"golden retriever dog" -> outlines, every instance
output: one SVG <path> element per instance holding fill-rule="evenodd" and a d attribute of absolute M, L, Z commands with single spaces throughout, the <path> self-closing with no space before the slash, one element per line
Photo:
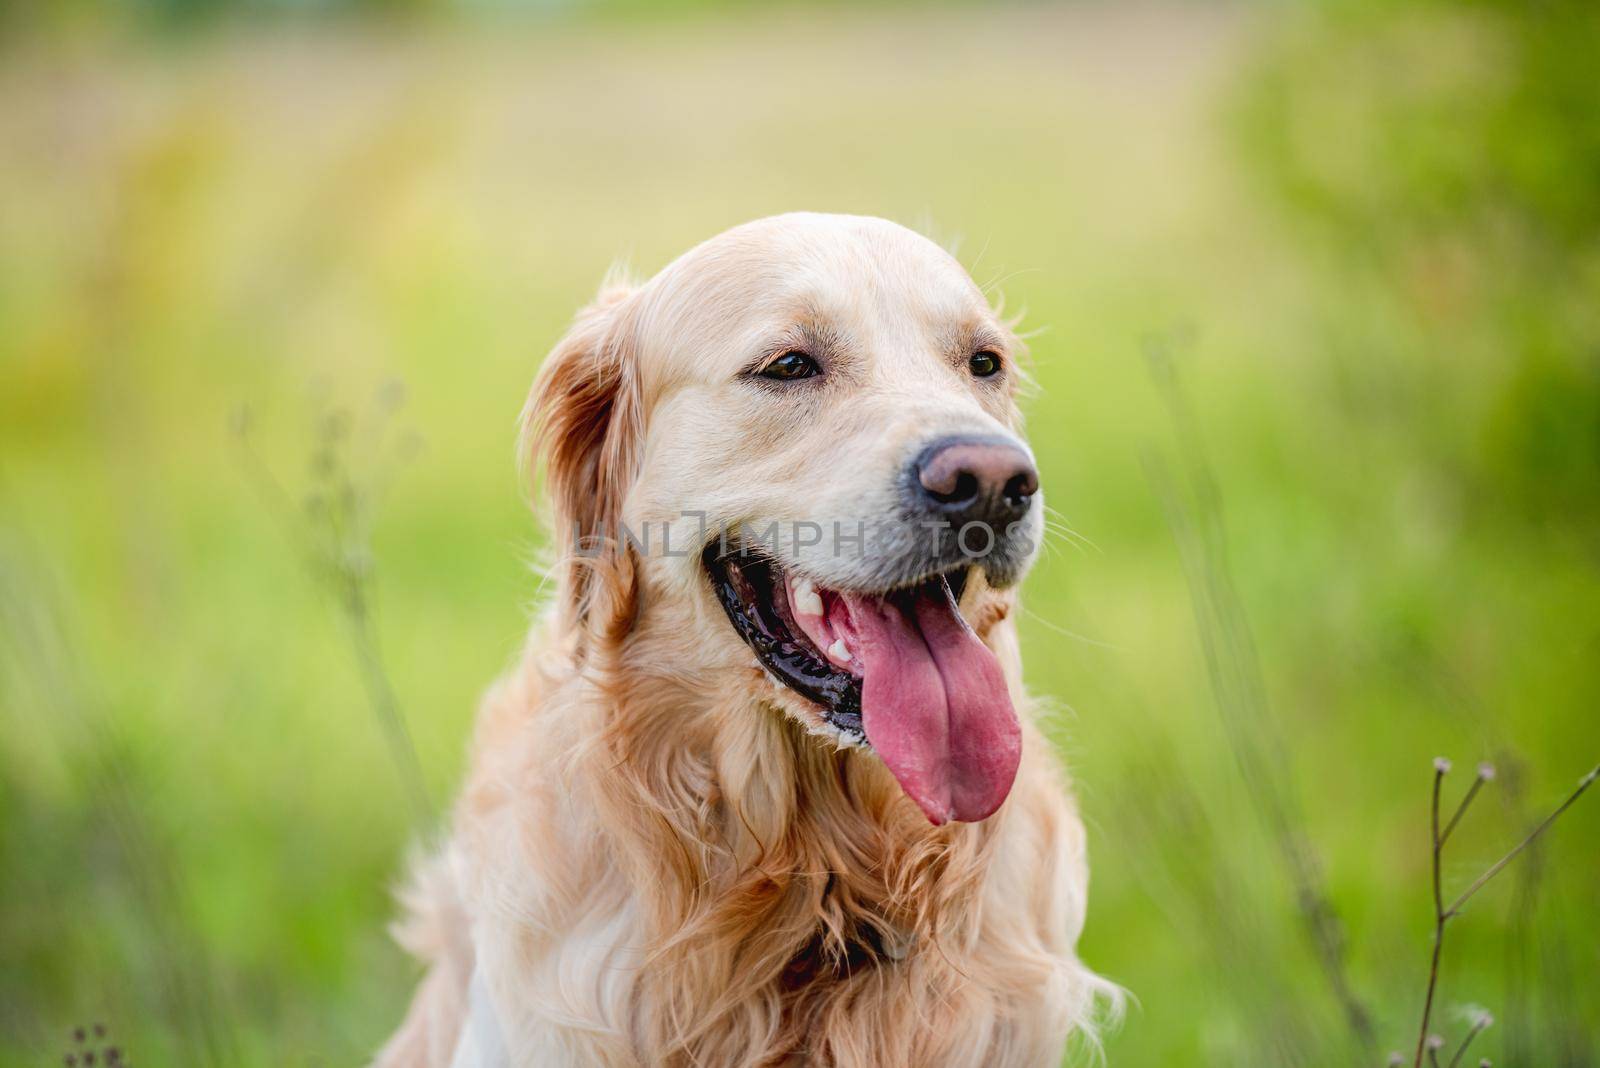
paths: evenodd
<path fill-rule="evenodd" d="M 1043 502 L 1015 403 L 1020 343 L 955 259 L 928 239 L 882 219 L 795 213 L 742 225 L 695 247 L 641 286 L 608 283 L 543 364 L 524 413 L 528 451 L 545 478 L 557 535 L 556 591 L 516 667 L 487 694 L 448 840 L 414 875 L 398 935 L 428 968 L 404 1022 L 376 1060 L 379 1066 L 951 1066 L 1056 1065 L 1070 1033 L 1091 1027 L 1098 996 L 1112 991 L 1075 956 L 1086 905 L 1085 831 L 1023 689 L 1014 619 L 1017 587 L 1042 540 Z"/>

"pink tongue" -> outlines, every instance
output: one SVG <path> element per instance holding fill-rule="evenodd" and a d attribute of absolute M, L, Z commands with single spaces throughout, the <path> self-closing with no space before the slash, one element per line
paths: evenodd
<path fill-rule="evenodd" d="M 937 826 L 950 820 L 978 821 L 994 813 L 1009 793 L 1021 756 L 1020 728 L 998 660 L 964 623 L 942 582 L 891 600 L 846 595 L 864 676 L 862 709 L 866 737 L 905 791 Z"/>

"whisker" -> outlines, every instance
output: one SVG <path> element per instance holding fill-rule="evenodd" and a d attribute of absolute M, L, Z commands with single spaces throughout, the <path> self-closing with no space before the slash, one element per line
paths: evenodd
<path fill-rule="evenodd" d="M 1046 533 L 1064 541 L 1081 552 L 1087 549 L 1092 549 L 1099 553 L 1099 547 L 1072 528 L 1062 523 L 1046 519 L 1044 526 Z"/>
<path fill-rule="evenodd" d="M 1115 644 L 1094 639 L 1070 630 L 1057 624 L 1029 608 L 1023 607 L 1024 614 L 1061 636 L 1099 648 L 1115 652 L 1123 651 L 1122 647 Z"/>
<path fill-rule="evenodd" d="M 1074 539 L 1104 556 L 1103 550 L 1094 541 L 1072 527 L 1066 517 L 1056 509 L 1046 504 L 1044 509 L 1048 516 L 1053 516 L 1061 530 Z M 1050 523 L 1048 518 L 1046 522 L 1048 527 Z"/>

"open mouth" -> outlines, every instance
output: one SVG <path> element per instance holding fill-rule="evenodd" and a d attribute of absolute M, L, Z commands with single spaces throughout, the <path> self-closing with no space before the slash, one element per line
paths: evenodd
<path fill-rule="evenodd" d="M 765 558 L 736 551 L 724 553 L 714 542 L 702 557 L 713 587 L 734 628 L 771 676 L 820 708 L 823 719 L 842 734 L 867 741 L 932 823 L 980 820 L 995 812 L 1009 791 L 1020 757 L 1020 727 L 998 659 L 969 628 L 956 607 L 970 572 L 964 567 L 938 574 L 915 585 L 873 593 L 825 589 Z"/>

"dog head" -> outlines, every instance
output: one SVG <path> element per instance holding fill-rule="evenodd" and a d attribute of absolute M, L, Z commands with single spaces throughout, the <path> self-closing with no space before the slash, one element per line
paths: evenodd
<path fill-rule="evenodd" d="M 1021 732 L 993 631 L 1043 536 L 1043 503 L 1014 400 L 1020 344 L 955 259 L 927 239 L 885 220 L 797 213 L 739 226 L 694 248 L 640 287 L 608 286 L 546 360 L 525 413 L 552 497 L 563 556 L 561 611 L 582 642 L 619 646 L 652 617 L 668 614 L 697 668 L 749 687 L 752 704 L 774 707 L 834 741 L 870 746 L 932 822 L 983 819 L 1004 801 L 1020 760 Z"/>

